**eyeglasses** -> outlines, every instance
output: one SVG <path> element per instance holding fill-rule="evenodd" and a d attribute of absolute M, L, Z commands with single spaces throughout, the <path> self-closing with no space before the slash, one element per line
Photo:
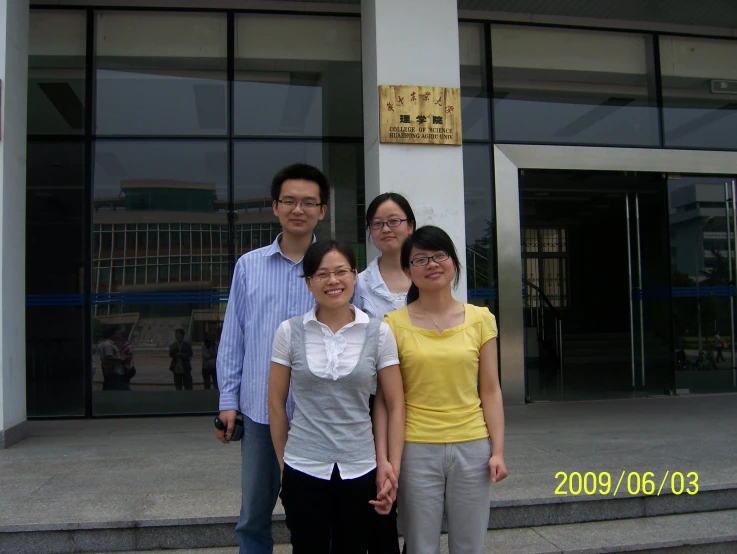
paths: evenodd
<path fill-rule="evenodd" d="M 432 256 L 426 257 L 417 257 L 411 260 L 410 259 L 410 264 L 417 267 L 426 266 L 430 263 L 430 259 L 436 263 L 440 263 L 446 260 L 450 257 L 448 253 L 444 252 L 439 252 Z"/>
<path fill-rule="evenodd" d="M 315 274 L 308 278 L 313 281 L 318 282 L 323 282 L 329 280 L 331 274 L 335 276 L 338 280 L 342 280 L 346 278 L 351 274 L 355 273 L 355 270 L 344 269 L 340 269 L 335 271 L 329 272 L 320 272 Z"/>
<path fill-rule="evenodd" d="M 382 229 L 386 225 L 391 228 L 398 227 L 403 222 L 409 221 L 407 219 L 393 218 L 386 221 L 373 221 L 367 226 L 372 230 L 377 230 Z"/>
<path fill-rule="evenodd" d="M 280 199 L 276 201 L 288 208 L 293 208 L 299 205 L 305 210 L 314 209 L 322 205 L 322 203 L 311 201 L 297 201 L 292 199 L 288 199 L 282 200 Z"/>

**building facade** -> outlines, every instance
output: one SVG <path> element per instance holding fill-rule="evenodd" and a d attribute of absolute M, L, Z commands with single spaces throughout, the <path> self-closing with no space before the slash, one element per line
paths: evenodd
<path fill-rule="evenodd" d="M 270 208 L 269 179 L 284 165 L 302 161 L 323 168 L 333 187 L 331 205 L 316 234 L 350 242 L 363 265 L 375 255 L 362 224 L 365 205 L 380 192 L 397 191 L 409 197 L 420 224 L 437 224 L 450 232 L 461 255 L 465 274 L 456 296 L 489 308 L 500 321 L 500 375 L 507 403 L 623 397 L 672 393 L 737 391 L 734 357 L 735 193 L 737 158 L 737 10 L 716 2 L 675 2 L 667 12 L 636 2 L 610 4 L 570 0 L 547 7 L 523 0 L 372 0 L 335 2 L 70 0 L 50 3 L 3 2 L 1 182 L 0 433 L 7 444 L 20 435 L 26 418 L 206 413 L 217 409 L 217 390 L 204 388 L 199 345 L 218 336 L 234 264 L 240 254 L 273 242 L 279 228 Z M 462 91 L 463 146 L 380 143 L 378 84 L 457 87 Z M 103 391 L 97 343 L 110 326 L 132 347 L 137 374 L 129 391 Z M 194 391 L 176 391 L 169 370 L 168 347 L 180 327 L 194 347 Z"/>

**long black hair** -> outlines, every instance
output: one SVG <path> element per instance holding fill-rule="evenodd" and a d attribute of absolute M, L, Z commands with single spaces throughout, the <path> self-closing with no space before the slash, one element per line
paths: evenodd
<path fill-rule="evenodd" d="M 408 227 L 410 224 L 414 230 L 416 226 L 416 222 L 414 214 L 409 202 L 405 197 L 398 193 L 392 192 L 386 192 L 375 197 L 369 205 L 366 212 L 366 226 L 369 227 L 380 205 L 389 200 L 394 201 L 406 215 Z"/>
<path fill-rule="evenodd" d="M 400 262 L 402 269 L 406 271 L 410 268 L 410 257 L 412 248 L 419 248 L 434 251 L 444 251 L 449 255 L 453 262 L 456 270 L 453 282 L 453 288 L 457 287 L 460 281 L 461 267 L 456 251 L 455 247 L 449 235 L 442 229 L 438 227 L 430 225 L 426 225 L 417 229 L 414 233 L 406 238 L 402 246 L 400 257 Z M 410 304 L 419 298 L 419 290 L 413 282 L 407 294 L 407 304 Z"/>
<path fill-rule="evenodd" d="M 348 260 L 351 269 L 355 271 L 357 266 L 356 256 L 352 248 L 346 243 L 329 239 L 325 239 L 317 241 L 310 246 L 306 252 L 303 259 L 303 277 L 307 278 L 311 277 L 317 272 L 324 257 L 329 252 L 334 250 L 340 253 Z"/>

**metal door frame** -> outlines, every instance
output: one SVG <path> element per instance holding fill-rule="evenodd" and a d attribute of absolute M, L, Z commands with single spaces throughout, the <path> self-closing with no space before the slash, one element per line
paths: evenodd
<path fill-rule="evenodd" d="M 654 149 L 585 147 L 580 146 L 494 145 L 494 180 L 496 211 L 498 299 L 500 344 L 500 364 L 506 404 L 524 404 L 525 397 L 524 329 L 520 280 L 522 272 L 519 183 L 519 169 L 530 169 L 608 171 L 622 171 L 733 176 L 737 173 L 737 152 Z"/>

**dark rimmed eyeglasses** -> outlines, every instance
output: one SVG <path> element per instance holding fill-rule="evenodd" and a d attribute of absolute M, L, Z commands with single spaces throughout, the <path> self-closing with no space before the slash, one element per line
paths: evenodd
<path fill-rule="evenodd" d="M 391 228 L 398 227 L 403 222 L 409 221 L 407 219 L 393 218 L 386 221 L 373 221 L 367 226 L 372 230 L 377 230 L 382 229 L 386 225 Z"/>
<path fill-rule="evenodd" d="M 322 203 L 311 201 L 298 201 L 291 199 L 287 199 L 283 200 L 279 199 L 277 202 L 288 208 L 293 208 L 299 205 L 304 209 L 314 209 L 322 205 Z"/>
<path fill-rule="evenodd" d="M 436 263 L 440 263 L 446 260 L 450 257 L 448 253 L 444 252 L 440 252 L 431 256 L 425 257 L 417 257 L 410 260 L 410 264 L 417 267 L 426 266 L 430 263 L 430 259 Z"/>

